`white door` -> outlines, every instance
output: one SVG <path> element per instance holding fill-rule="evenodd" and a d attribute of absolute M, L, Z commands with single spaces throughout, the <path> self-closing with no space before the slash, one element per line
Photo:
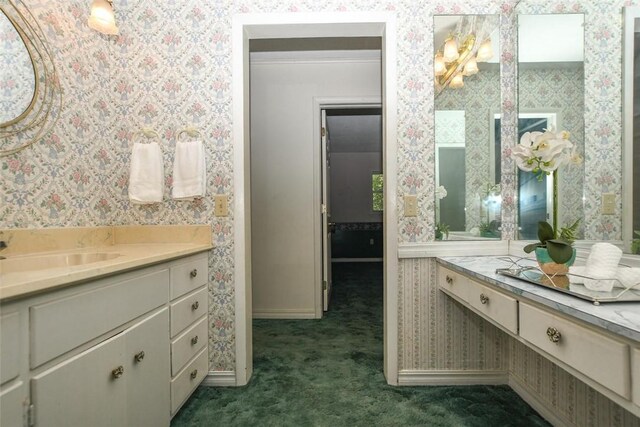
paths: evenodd
<path fill-rule="evenodd" d="M 334 225 L 331 221 L 330 208 L 330 141 L 326 123 L 326 110 L 321 110 L 322 118 L 321 138 L 322 176 L 322 241 L 323 273 L 322 277 L 323 285 L 323 309 L 327 312 L 331 294 L 332 284 L 331 275 L 331 235 Z"/>

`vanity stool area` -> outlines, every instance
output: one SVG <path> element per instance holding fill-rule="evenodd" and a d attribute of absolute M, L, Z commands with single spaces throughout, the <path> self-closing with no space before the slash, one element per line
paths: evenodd
<path fill-rule="evenodd" d="M 550 289 L 496 273 L 496 269 L 509 267 L 509 263 L 501 259 L 506 257 L 442 257 L 437 259 L 437 281 L 439 290 L 506 333 L 512 338 L 530 348 L 636 416 L 640 416 L 640 306 L 636 303 L 609 303 L 597 305 Z M 513 379 L 510 371 L 509 383 L 513 386 Z"/>

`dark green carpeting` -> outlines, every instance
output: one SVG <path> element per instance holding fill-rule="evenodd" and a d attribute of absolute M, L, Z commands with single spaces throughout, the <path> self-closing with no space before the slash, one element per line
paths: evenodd
<path fill-rule="evenodd" d="M 465 426 L 548 426 L 546 422 L 507 386 L 434 387 L 391 387 L 386 384 L 382 371 L 383 354 L 382 333 L 382 265 L 378 263 L 334 264 L 334 293 L 329 311 L 322 320 L 255 320 L 253 325 L 254 343 L 254 370 L 251 382 L 243 388 L 218 388 L 200 387 L 172 421 L 172 427 L 190 426 Z"/>

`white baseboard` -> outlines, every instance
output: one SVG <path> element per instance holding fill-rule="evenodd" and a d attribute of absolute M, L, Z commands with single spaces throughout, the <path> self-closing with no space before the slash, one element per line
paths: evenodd
<path fill-rule="evenodd" d="M 332 258 L 331 261 L 332 263 L 363 262 L 382 262 L 385 260 L 381 257 L 379 258 Z"/>
<path fill-rule="evenodd" d="M 253 310 L 253 318 L 256 319 L 315 319 L 316 315 L 315 311 L 288 309 L 276 309 L 272 310 Z"/>
<path fill-rule="evenodd" d="M 575 424 L 561 416 L 556 412 L 551 409 L 540 399 L 536 396 L 536 392 L 529 387 L 516 376 L 511 374 L 509 377 L 509 386 L 543 418 L 554 426 L 575 426 Z"/>
<path fill-rule="evenodd" d="M 401 370 L 398 375 L 398 385 L 403 386 L 447 385 L 501 385 L 508 384 L 509 380 L 509 375 L 507 371 L 485 371 L 467 370 L 445 371 L 407 370 Z"/>
<path fill-rule="evenodd" d="M 232 386 L 236 386 L 236 378 L 235 371 L 209 371 L 207 376 L 204 379 L 200 385 L 204 386 L 214 387 L 213 386 L 219 387 Z"/>

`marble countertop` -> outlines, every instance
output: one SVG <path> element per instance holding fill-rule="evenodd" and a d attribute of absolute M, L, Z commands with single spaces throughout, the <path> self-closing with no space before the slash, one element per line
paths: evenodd
<path fill-rule="evenodd" d="M 499 259 L 510 257 L 483 256 L 470 256 L 466 257 L 437 257 L 437 262 L 449 268 L 488 283 L 532 301 L 534 301 L 566 315 L 577 318 L 583 321 L 634 341 L 640 342 L 640 302 L 622 303 L 604 303 L 597 305 L 585 300 L 540 286 L 496 273 L 496 269 L 509 267 L 512 263 Z"/>
<path fill-rule="evenodd" d="M 9 247 L 26 246 L 39 246 L 47 249 L 39 252 L 27 251 L 7 255 L 7 260 L 0 260 L 0 301 L 5 301 L 80 283 L 110 275 L 206 251 L 211 249 L 211 230 L 209 226 L 140 226 L 138 227 L 108 227 L 58 230 L 4 231 L 4 235 L 8 236 Z M 75 265 L 64 265 L 67 256 L 86 259 L 99 256 L 91 262 Z M 79 235 L 83 239 L 76 239 Z M 30 241 L 29 245 L 24 241 Z"/>

